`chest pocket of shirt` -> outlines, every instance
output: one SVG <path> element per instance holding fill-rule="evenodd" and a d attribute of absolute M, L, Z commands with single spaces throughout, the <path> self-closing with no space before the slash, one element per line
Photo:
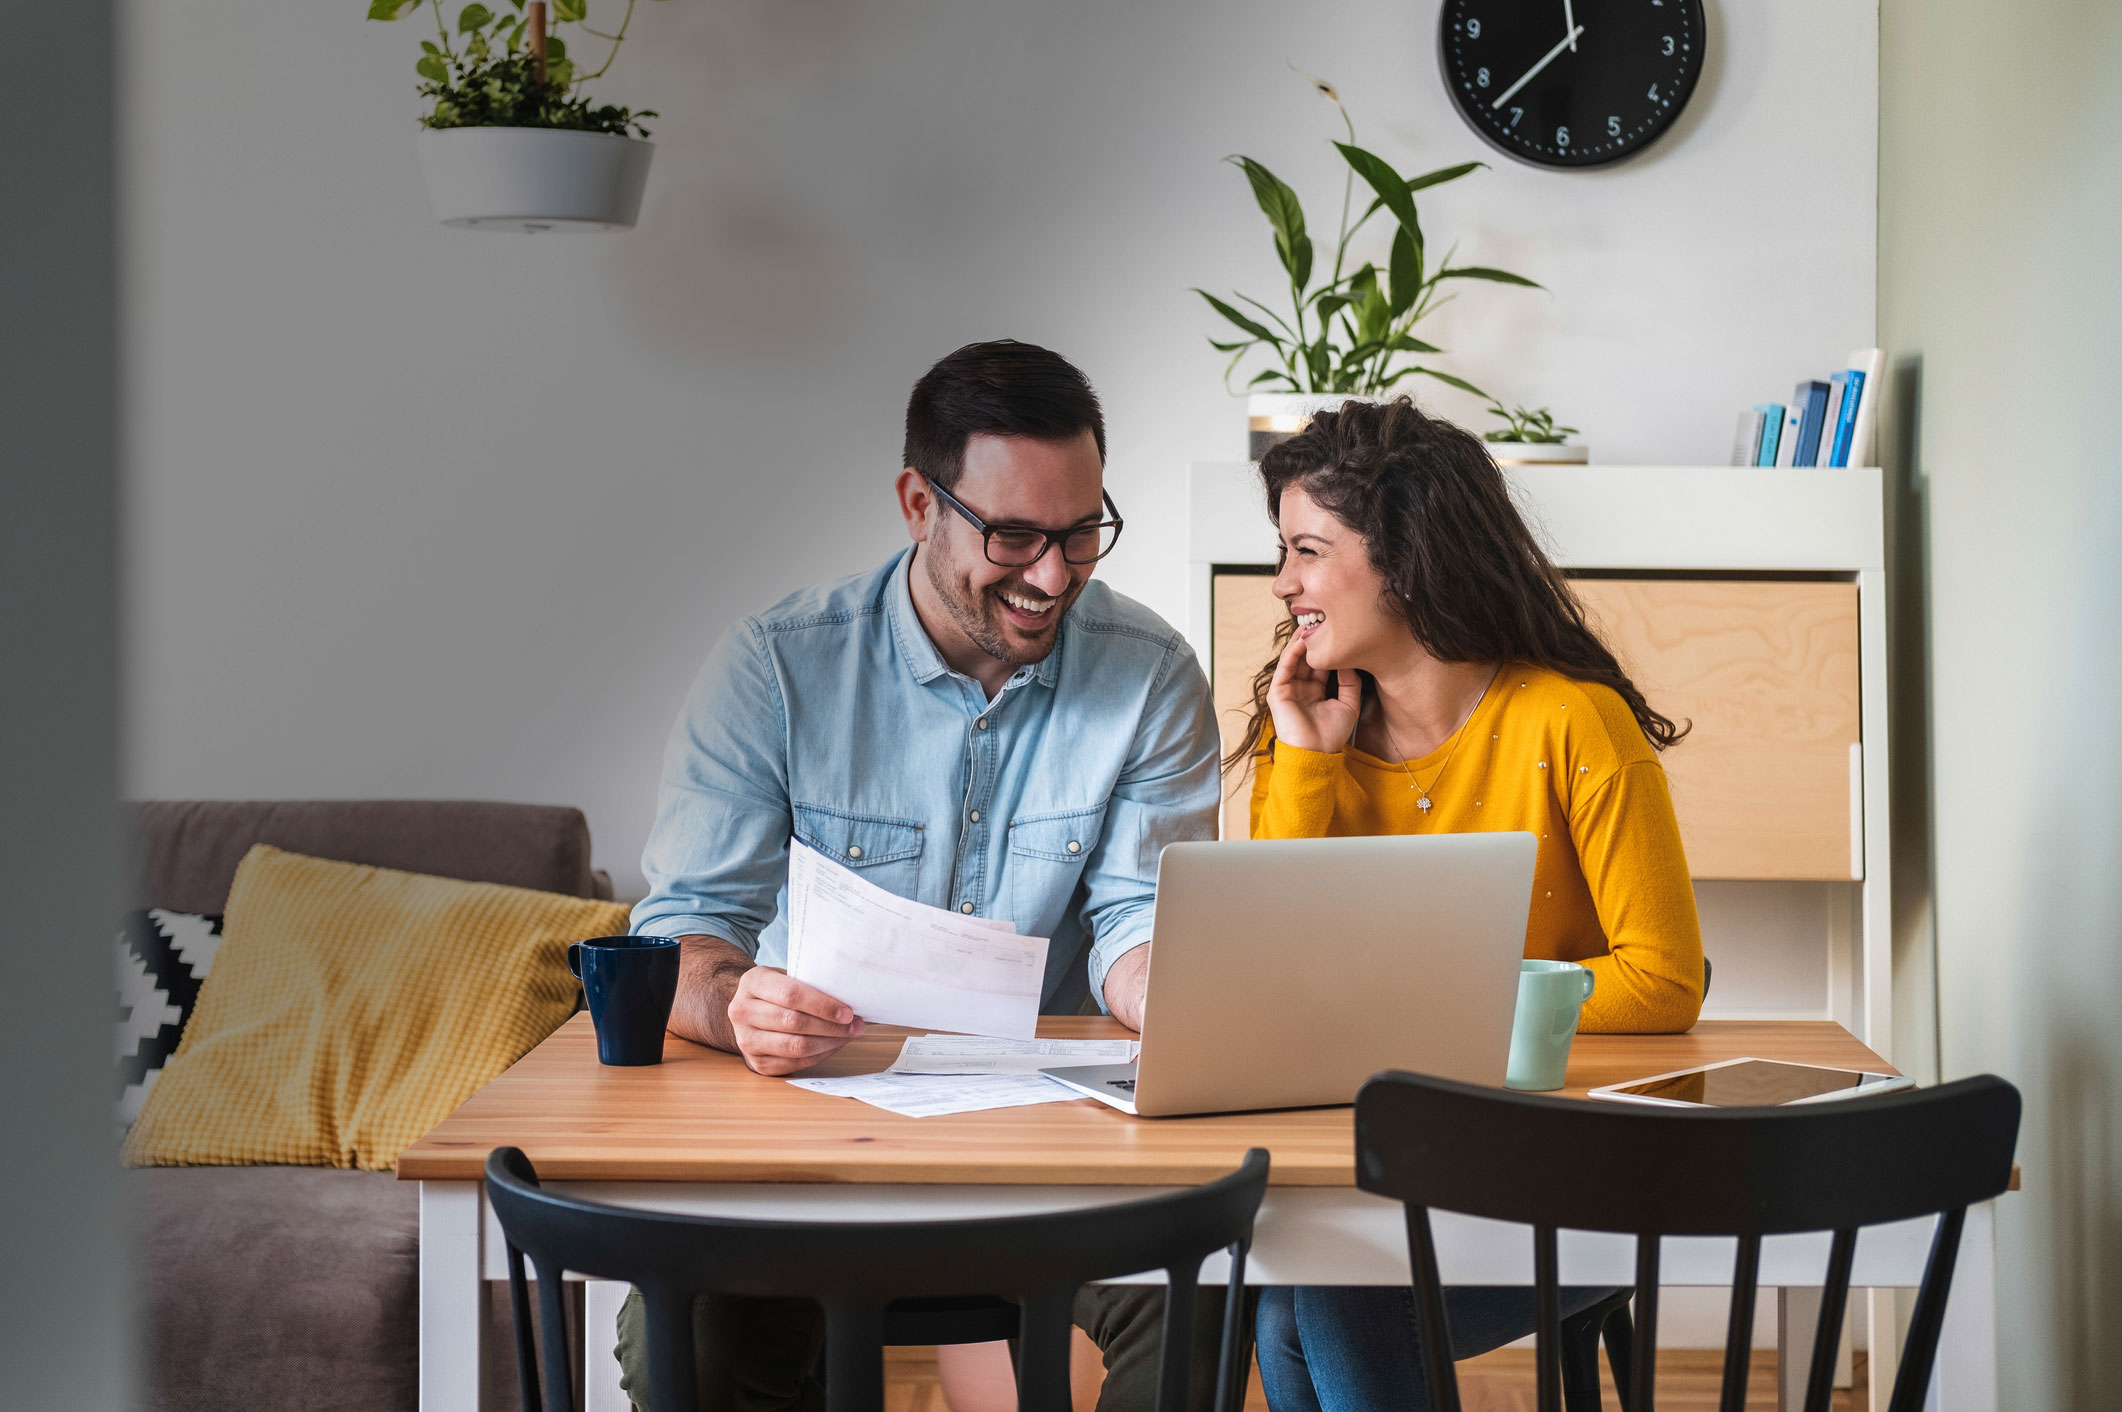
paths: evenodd
<path fill-rule="evenodd" d="M 837 863 L 860 872 L 865 879 L 900 896 L 914 899 L 925 836 L 924 826 L 913 820 L 859 814 L 796 802 L 792 806 L 794 833 L 800 841 Z"/>
<path fill-rule="evenodd" d="M 1104 804 L 1092 808 L 1025 817 L 1013 821 L 1009 828 L 1010 869 L 1012 876 L 1012 909 L 1021 925 L 1031 925 L 1032 917 L 1066 906 L 1074 892 L 1082 867 L 1100 839 Z"/>

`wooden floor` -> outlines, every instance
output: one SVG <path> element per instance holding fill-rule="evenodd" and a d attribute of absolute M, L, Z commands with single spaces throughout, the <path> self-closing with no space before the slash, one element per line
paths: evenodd
<path fill-rule="evenodd" d="M 1505 1349 L 1459 1364 L 1463 1412 L 1533 1412 L 1535 1404 L 1533 1356 L 1530 1350 Z M 1658 1404 L 1662 1412 L 1714 1412 L 1717 1406 L 1722 1354 L 1718 1350 L 1668 1350 L 1659 1353 Z M 904 1348 L 887 1350 L 887 1412 L 952 1412 L 940 1386 L 933 1349 Z M 1774 1412 L 1776 1354 L 1765 1350 L 1754 1353 L 1746 1406 L 1749 1412 Z M 1868 1412 L 1865 1354 L 1855 1354 L 1854 1389 L 1836 1391 L 1832 1405 L 1835 1412 Z M 1268 1412 L 1256 1371 L 1248 1386 L 1246 1412 Z M 1614 1410 L 1623 1406 L 1607 1374 L 1603 1406 Z M 1086 1408 L 1091 1400 L 1089 1388 L 1077 1387 L 1077 1407 Z M 1084 1369 L 1081 1360 L 1076 1364 L 1079 1382 Z"/>

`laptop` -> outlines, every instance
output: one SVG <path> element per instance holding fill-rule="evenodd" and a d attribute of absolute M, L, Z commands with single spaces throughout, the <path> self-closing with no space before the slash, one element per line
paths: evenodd
<path fill-rule="evenodd" d="M 1175 843 L 1161 853 L 1141 1047 L 1133 1064 L 1050 1067 L 1043 1074 L 1133 1115 L 1166 1116 L 1351 1104 L 1363 1080 L 1383 1069 L 1404 1069 L 1490 1086 L 1504 1083 L 1537 847 L 1533 834 L 1515 832 Z"/>

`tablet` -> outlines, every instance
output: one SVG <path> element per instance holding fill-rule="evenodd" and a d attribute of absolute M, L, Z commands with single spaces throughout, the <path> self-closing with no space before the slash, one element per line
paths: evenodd
<path fill-rule="evenodd" d="M 1915 1080 L 1902 1076 L 1753 1058 L 1739 1058 L 1589 1090 L 1588 1098 L 1674 1107 L 1755 1107 L 1822 1102 L 1913 1088 Z"/>

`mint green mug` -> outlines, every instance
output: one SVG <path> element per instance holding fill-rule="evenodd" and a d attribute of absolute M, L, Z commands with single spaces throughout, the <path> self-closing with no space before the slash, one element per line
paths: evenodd
<path fill-rule="evenodd" d="M 1505 1083 L 1508 1088 L 1531 1091 L 1552 1091 L 1564 1088 L 1568 1055 L 1584 1003 L 1594 991 L 1595 975 L 1577 963 L 1526 959 L 1522 963 Z"/>

